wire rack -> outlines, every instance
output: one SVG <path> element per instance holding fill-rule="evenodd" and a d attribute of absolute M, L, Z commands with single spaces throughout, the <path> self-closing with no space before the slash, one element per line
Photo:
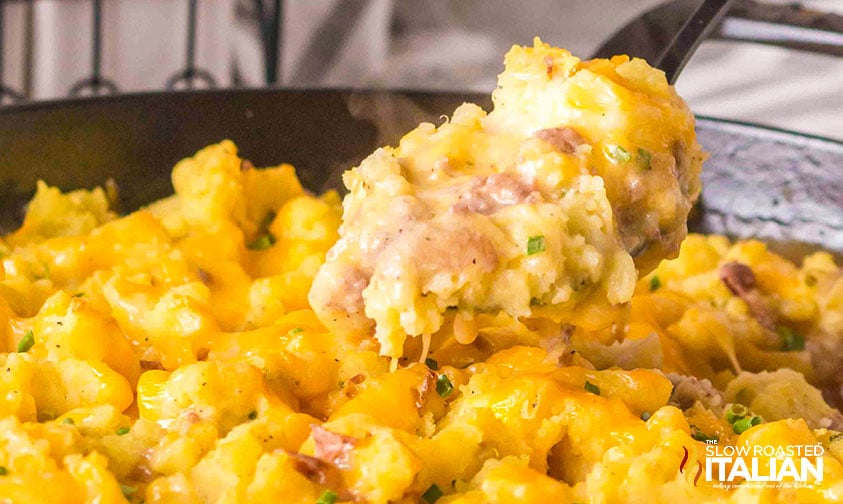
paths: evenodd
<path fill-rule="evenodd" d="M 33 43 L 34 35 L 32 9 L 40 0 L 0 0 L 0 103 L 15 103 L 30 99 L 33 67 Z M 237 17 L 246 18 L 258 25 L 263 66 L 263 84 L 270 85 L 278 84 L 280 63 L 279 59 L 283 9 L 283 0 L 240 0 L 235 3 Z M 121 92 L 120 84 L 103 72 L 104 10 L 103 0 L 89 0 L 91 20 L 90 43 L 90 66 L 86 76 L 73 82 L 66 91 L 69 97 L 116 94 Z M 183 46 L 185 57 L 181 67 L 161 83 L 161 89 L 169 90 L 218 87 L 221 78 L 207 69 L 197 65 L 196 51 L 197 41 L 199 0 L 187 0 L 185 4 L 187 10 Z M 8 83 L 4 75 L 4 61 L 8 48 L 4 47 L 7 7 L 14 4 L 21 5 L 25 8 L 23 27 L 17 40 L 11 41 L 23 49 L 23 83 L 17 88 Z M 231 81 L 236 84 L 239 80 L 233 68 Z"/>
<path fill-rule="evenodd" d="M 167 47 L 167 52 L 183 54 L 183 59 L 154 85 L 154 89 L 173 90 L 244 85 L 237 65 L 206 67 L 197 57 L 198 33 L 213 33 L 213 26 L 201 26 L 200 9 L 225 2 L 232 7 L 235 22 L 246 22 L 257 36 L 260 65 L 259 78 L 252 73 L 247 84 L 282 85 L 281 69 L 285 3 L 280 0 L 154 0 L 92 0 L 0 0 L 0 105 L 42 98 L 33 83 L 37 56 L 34 50 L 38 37 L 49 34 L 38 33 L 33 21 L 33 11 L 44 4 L 73 5 L 84 10 L 87 19 L 81 36 L 88 39 L 82 52 L 87 54 L 83 68 L 74 68 L 72 80 L 61 84 L 61 90 L 51 97 L 99 96 L 136 90 L 105 70 L 104 53 L 120 41 L 105 30 L 112 29 L 105 20 L 104 12 L 122 3 L 135 2 L 139 5 L 163 5 L 180 10 L 184 25 L 172 29 L 176 47 Z M 715 39 L 744 40 L 839 56 L 843 55 L 843 16 L 803 9 L 798 3 L 781 4 L 746 0 L 736 0 L 730 12 L 710 36 Z M 642 14 L 615 37 L 608 40 L 598 53 L 614 54 L 618 52 L 613 44 L 628 45 L 629 37 L 637 37 L 636 45 L 641 51 L 637 56 L 648 58 L 654 56 L 700 0 L 673 0 Z M 309 64 L 295 68 L 295 77 L 302 85 L 313 85 L 331 58 L 339 52 L 354 17 L 376 0 L 341 0 L 325 17 L 318 35 L 321 47 L 305 47 L 303 61 Z M 7 12 L 11 6 L 22 7 L 25 13 L 14 20 L 17 29 L 10 31 L 11 24 Z M 419 15 L 416 3 L 404 1 L 405 20 Z M 9 46 L 21 55 L 14 66 L 3 62 L 11 52 Z M 301 4 L 289 1 L 287 7 L 298 7 L 311 0 L 300 0 Z M 3 74 L 4 68 L 15 70 L 13 78 Z M 400 31 L 400 24 L 393 19 L 393 32 Z"/>

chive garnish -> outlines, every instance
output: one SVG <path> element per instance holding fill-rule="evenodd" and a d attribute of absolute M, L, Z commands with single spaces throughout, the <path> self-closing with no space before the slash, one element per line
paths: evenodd
<path fill-rule="evenodd" d="M 609 154 L 611 158 L 617 161 L 622 162 L 627 162 L 631 159 L 631 155 L 625 148 L 619 145 L 609 145 L 607 148 Z"/>
<path fill-rule="evenodd" d="M 432 484 L 422 495 L 422 497 L 426 502 L 430 504 L 434 504 L 438 499 L 442 497 L 444 493 L 436 484 Z"/>
<path fill-rule="evenodd" d="M 269 232 L 260 236 L 247 246 L 251 250 L 259 251 L 268 249 L 275 243 L 275 239 Z"/>
<path fill-rule="evenodd" d="M 782 347 L 783 351 L 802 351 L 805 347 L 805 337 L 796 333 L 790 328 L 784 326 L 780 326 L 776 329 L 778 334 L 782 340 Z"/>
<path fill-rule="evenodd" d="M 720 437 L 714 436 L 709 436 L 704 433 L 696 426 L 692 425 L 691 428 L 692 432 L 691 433 L 692 438 L 696 440 L 705 442 L 712 441 L 718 441 Z"/>
<path fill-rule="evenodd" d="M 131 497 L 137 490 L 137 488 L 132 486 L 121 484 L 120 487 L 123 494 L 126 499 L 131 499 Z"/>
<path fill-rule="evenodd" d="M 649 284 L 649 288 L 651 292 L 653 292 L 657 290 L 661 287 L 661 283 L 660 279 L 657 275 L 653 275 L 650 279 Z"/>
<path fill-rule="evenodd" d="M 18 342 L 17 349 L 17 353 L 25 353 L 29 351 L 33 347 L 34 343 L 34 335 L 32 330 L 27 330 L 23 338 Z"/>
<path fill-rule="evenodd" d="M 726 419 L 728 423 L 732 424 L 736 421 L 740 419 L 745 417 L 750 411 L 743 405 L 738 403 L 734 403 L 729 406 L 726 412 Z"/>
<path fill-rule="evenodd" d="M 329 490 L 325 490 L 319 497 L 316 502 L 316 504 L 334 504 L 338 498 L 338 494 L 336 492 Z"/>
<path fill-rule="evenodd" d="M 453 391 L 454 387 L 447 375 L 443 374 L 439 374 L 437 378 L 436 387 L 437 392 L 441 398 L 447 398 Z"/>
<path fill-rule="evenodd" d="M 545 237 L 542 235 L 534 236 L 528 238 L 527 245 L 527 255 L 532 255 L 537 253 L 542 252 L 546 249 Z"/>
<path fill-rule="evenodd" d="M 747 417 L 741 418 L 732 423 L 733 433 L 740 434 L 752 427 L 758 425 L 764 421 L 760 416 Z"/>
<path fill-rule="evenodd" d="M 641 165 L 645 170 L 651 170 L 651 164 L 653 156 L 652 153 L 645 149 L 639 147 L 638 152 L 638 158 Z"/>

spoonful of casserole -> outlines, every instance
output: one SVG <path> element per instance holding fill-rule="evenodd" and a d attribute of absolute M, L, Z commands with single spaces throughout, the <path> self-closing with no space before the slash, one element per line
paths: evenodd
<path fill-rule="evenodd" d="M 448 311 L 455 311 L 454 324 L 466 323 L 479 313 L 502 311 L 513 317 L 546 317 L 562 322 L 588 326 L 584 311 L 629 302 L 639 275 L 646 274 L 663 259 L 675 256 L 687 232 L 687 216 L 700 191 L 700 170 L 704 155 L 696 140 L 693 115 L 661 73 L 642 60 L 622 56 L 584 61 L 536 39 L 532 47 L 512 47 L 493 96 L 494 109 L 488 113 L 476 105 L 465 103 L 438 127 L 426 122 L 404 136 L 397 147 L 380 148 L 342 177 L 347 188 L 340 236 L 314 280 L 308 299 L 321 320 L 334 331 L 375 336 L 383 356 L 400 357 L 407 337 L 428 337 L 442 328 Z"/>

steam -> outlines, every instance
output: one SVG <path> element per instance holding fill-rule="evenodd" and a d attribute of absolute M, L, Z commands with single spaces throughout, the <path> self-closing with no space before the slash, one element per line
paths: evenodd
<path fill-rule="evenodd" d="M 422 108 L 416 101 L 405 95 L 387 92 L 376 92 L 370 93 L 356 92 L 349 96 L 347 105 L 349 112 L 353 118 L 369 122 L 374 125 L 377 131 L 376 142 L 378 146 L 396 145 L 402 136 L 413 129 L 422 122 L 433 122 L 444 112 L 432 113 Z M 452 110 L 446 112 L 450 115 Z"/>
<path fill-rule="evenodd" d="M 456 107 L 465 101 L 476 101 L 483 98 L 470 95 L 461 95 L 442 93 L 417 93 L 413 94 L 390 91 L 361 91 L 352 93 L 348 96 L 346 106 L 351 117 L 374 128 L 375 134 L 371 147 L 364 156 L 383 146 L 396 146 L 403 135 L 414 129 L 422 122 L 441 123 L 443 115 L 450 116 Z M 344 194 L 341 178 L 343 172 L 358 165 L 363 158 L 346 159 L 330 167 L 322 189 L 335 189 Z"/>

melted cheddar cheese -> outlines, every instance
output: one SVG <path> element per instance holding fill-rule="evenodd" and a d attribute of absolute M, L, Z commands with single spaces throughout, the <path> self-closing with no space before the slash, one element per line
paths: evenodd
<path fill-rule="evenodd" d="M 233 143 L 223 140 L 178 163 L 173 171 L 174 195 L 123 217 L 111 212 L 105 190 L 62 192 L 41 182 L 20 229 L 0 239 L 0 502 L 135 503 L 425 503 L 840 502 L 843 497 L 843 444 L 839 371 L 843 357 L 843 273 L 830 255 L 820 252 L 795 265 L 754 241 L 730 242 L 725 237 L 689 235 L 676 259 L 665 261 L 634 285 L 628 309 L 616 309 L 588 297 L 575 327 L 534 306 L 527 317 L 500 310 L 439 312 L 441 327 L 427 338 L 407 338 L 400 359 L 389 358 L 375 339 L 335 328 L 308 303 L 308 292 L 342 256 L 340 197 L 333 192 L 318 197 L 304 191 L 289 164 L 257 170 L 239 156 Z M 820 446 L 823 480 L 761 487 L 739 480 L 726 486 L 699 478 L 697 469 L 706 463 L 707 440 L 738 447 Z M 513 50 L 509 64 L 551 50 L 554 72 L 577 71 L 612 89 L 635 61 L 575 62 L 566 54 L 541 47 Z M 465 113 L 485 122 L 479 109 L 466 106 L 441 128 L 423 127 L 405 138 L 400 149 L 437 156 L 428 137 L 483 136 L 460 125 Z M 574 176 L 607 210 L 612 227 L 618 213 L 609 180 L 581 173 Z M 561 166 L 580 167 L 586 158 L 599 165 L 592 151 L 556 157 Z M 518 271 L 538 274 L 551 263 L 536 255 Z M 518 148 L 552 155 L 538 138 Z M 610 246 L 628 256 L 622 235 L 611 235 Z M 635 93 L 662 81 L 636 80 Z M 545 228 L 546 253 L 557 245 Z M 522 221 L 524 237 L 534 233 L 526 216 Z M 559 209 L 567 195 L 546 204 Z M 353 191 L 345 217 L 358 202 Z M 540 215 L 530 206 L 518 215 Z M 381 179 L 402 186 L 394 175 Z"/>

